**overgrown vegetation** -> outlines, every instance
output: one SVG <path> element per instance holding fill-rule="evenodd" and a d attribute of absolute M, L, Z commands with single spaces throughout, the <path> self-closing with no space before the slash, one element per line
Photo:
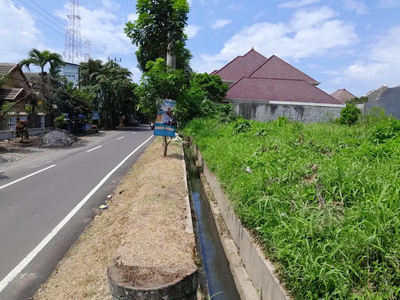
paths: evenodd
<path fill-rule="evenodd" d="M 336 123 L 303 124 L 280 119 L 274 122 L 263 123 L 240 120 L 223 124 L 217 119 L 198 119 L 189 123 L 183 132 L 193 137 L 209 167 L 218 177 L 243 224 L 259 237 L 267 255 L 275 264 L 279 276 L 293 296 L 298 299 L 400 299 L 400 196 L 400 122 L 380 114 L 366 116 L 355 125 L 349 126 Z"/>

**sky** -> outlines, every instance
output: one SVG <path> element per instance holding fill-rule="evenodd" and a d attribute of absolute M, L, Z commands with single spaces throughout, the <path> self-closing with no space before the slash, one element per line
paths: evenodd
<path fill-rule="evenodd" d="M 246 53 L 253 47 L 267 58 L 274 54 L 290 63 L 321 83 L 320 88 L 329 93 L 344 87 L 358 97 L 385 84 L 391 86 L 400 86 L 400 0 L 287 0 L 189 0 L 190 10 L 186 33 L 189 38 L 187 45 L 193 55 L 191 66 L 196 72 L 210 72 L 223 66 L 236 57 Z M 17 62 L 26 57 L 30 48 L 47 49 L 63 54 L 65 46 L 65 26 L 67 25 L 68 1 L 56 0 L 0 0 L 0 62 Z M 137 18 L 134 0 L 80 0 L 82 48 L 84 54 L 86 38 L 91 41 L 91 57 L 106 60 L 110 57 L 122 60 L 120 64 L 132 72 L 134 81 L 139 81 L 141 74 L 137 67 L 135 54 L 136 48 L 126 36 L 123 30 L 127 21 L 133 21 Z"/>

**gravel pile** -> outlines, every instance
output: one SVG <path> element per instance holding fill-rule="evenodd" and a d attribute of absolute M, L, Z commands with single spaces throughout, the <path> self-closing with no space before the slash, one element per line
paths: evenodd
<path fill-rule="evenodd" d="M 75 137 L 68 132 L 66 131 L 56 130 L 45 134 L 42 138 L 42 147 L 54 148 L 57 147 L 68 147 L 72 145 L 75 141 Z"/>

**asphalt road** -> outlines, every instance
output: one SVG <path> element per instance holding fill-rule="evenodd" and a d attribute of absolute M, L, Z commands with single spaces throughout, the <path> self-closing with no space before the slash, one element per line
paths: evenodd
<path fill-rule="evenodd" d="M 49 276 L 65 253 L 77 239 L 86 226 L 93 218 L 99 206 L 104 203 L 107 195 L 111 193 L 127 171 L 153 139 L 152 132 L 148 127 L 138 127 L 130 130 L 108 132 L 106 137 L 85 147 L 80 148 L 65 155 L 60 155 L 46 159 L 32 166 L 21 167 L 7 171 L 0 177 L 0 300 L 28 300 Z"/>

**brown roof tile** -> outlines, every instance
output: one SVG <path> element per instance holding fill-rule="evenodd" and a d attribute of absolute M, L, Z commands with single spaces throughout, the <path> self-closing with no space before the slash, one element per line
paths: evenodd
<path fill-rule="evenodd" d="M 302 72 L 288 63 L 278 57 L 273 55 L 266 61 L 249 75 L 249 77 L 266 78 L 276 78 L 289 79 L 304 80 L 310 83 L 315 84 L 319 84 L 317 81 Z"/>
<path fill-rule="evenodd" d="M 331 96 L 338 100 L 342 103 L 346 103 L 349 100 L 356 98 L 353 94 L 349 92 L 345 89 L 338 89 L 338 90 L 334 92 Z"/>
<path fill-rule="evenodd" d="M 244 77 L 231 86 L 227 93 L 226 99 L 254 100 L 269 101 L 303 102 L 310 103 L 337 104 L 341 104 L 340 102 L 328 94 L 311 84 L 303 80 L 280 79 L 248 77 Z"/>
<path fill-rule="evenodd" d="M 225 81 L 229 81 L 234 82 L 240 79 L 240 78 L 248 76 L 252 71 L 263 63 L 268 59 L 262 55 L 253 49 L 243 56 L 239 56 L 237 57 L 221 69 L 212 75 L 218 75 Z"/>

